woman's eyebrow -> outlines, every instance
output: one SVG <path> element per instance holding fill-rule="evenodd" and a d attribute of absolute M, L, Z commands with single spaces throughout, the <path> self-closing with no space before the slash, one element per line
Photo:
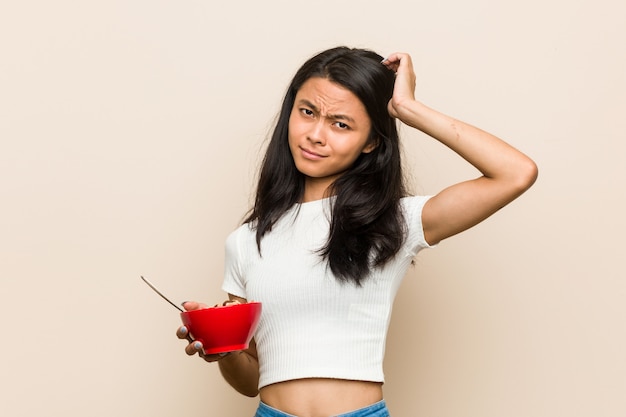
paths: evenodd
<path fill-rule="evenodd" d="M 335 114 L 327 113 L 325 117 L 330 119 L 337 120 L 343 120 L 351 122 L 351 123 L 355 123 L 355 120 L 351 117 L 347 115 L 341 114 Z M 298 104 L 307 106 L 308 107 L 312 110 L 318 113 L 319 113 L 319 109 L 316 105 L 309 101 L 305 99 L 300 99 L 299 101 L 298 99 Z"/>

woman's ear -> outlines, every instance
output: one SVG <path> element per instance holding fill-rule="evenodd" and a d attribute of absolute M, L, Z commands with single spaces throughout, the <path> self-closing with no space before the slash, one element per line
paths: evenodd
<path fill-rule="evenodd" d="M 379 139 L 378 137 L 374 139 L 369 141 L 365 146 L 362 151 L 362 153 L 366 153 L 366 154 L 371 152 L 377 148 L 379 144 Z"/>

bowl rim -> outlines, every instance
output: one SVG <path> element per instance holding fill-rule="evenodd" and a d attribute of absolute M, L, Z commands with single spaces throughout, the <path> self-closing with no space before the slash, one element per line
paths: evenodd
<path fill-rule="evenodd" d="M 250 302 L 244 303 L 239 303 L 223 305 L 219 305 L 202 308 L 194 310 L 184 311 L 180 314 L 187 314 L 200 312 L 205 311 L 214 311 L 223 310 L 229 308 L 241 308 L 249 304 L 254 305 L 262 305 L 262 303 L 257 301 Z"/>

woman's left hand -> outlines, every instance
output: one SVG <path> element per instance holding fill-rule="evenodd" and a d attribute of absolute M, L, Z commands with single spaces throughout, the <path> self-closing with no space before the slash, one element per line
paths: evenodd
<path fill-rule="evenodd" d="M 416 76 L 414 70 L 412 60 L 409 54 L 403 53 L 393 53 L 381 63 L 396 74 L 396 79 L 392 97 L 388 105 L 388 111 L 391 116 L 404 122 L 405 112 L 407 107 L 407 103 L 415 101 Z"/>

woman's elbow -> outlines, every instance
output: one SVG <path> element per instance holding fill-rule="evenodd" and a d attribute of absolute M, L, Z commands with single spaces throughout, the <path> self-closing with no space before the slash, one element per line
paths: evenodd
<path fill-rule="evenodd" d="M 249 388 L 236 387 L 236 390 L 241 394 L 247 397 L 253 398 L 255 397 L 259 394 L 259 390 L 256 388 L 249 387 Z"/>
<path fill-rule="evenodd" d="M 539 170 L 537 164 L 531 159 L 529 157 L 525 165 L 523 177 L 523 183 L 526 190 L 532 186 L 537 180 L 539 174 Z"/>
<path fill-rule="evenodd" d="M 520 163 L 515 172 L 514 187 L 519 195 L 521 194 L 530 188 L 536 181 L 538 177 L 538 166 L 532 159 L 528 158 L 524 158 Z"/>

